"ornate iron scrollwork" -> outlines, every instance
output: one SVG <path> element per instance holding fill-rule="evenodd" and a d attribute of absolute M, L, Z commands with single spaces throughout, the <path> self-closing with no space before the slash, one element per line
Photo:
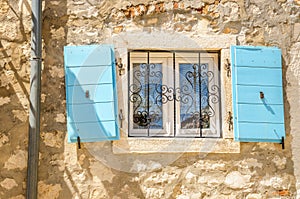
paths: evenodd
<path fill-rule="evenodd" d="M 150 119 L 148 113 L 149 112 L 144 111 L 140 112 L 142 111 L 136 111 L 138 112 L 134 113 L 133 118 L 133 122 L 140 126 L 148 126 L 150 121 L 149 121 Z"/>
<path fill-rule="evenodd" d="M 162 113 L 162 109 L 161 104 L 154 101 L 160 93 L 156 91 L 155 86 L 161 83 L 162 79 L 162 72 L 157 68 L 157 64 L 140 64 L 135 66 L 133 74 L 133 84 L 131 84 L 129 88 L 130 96 L 130 100 L 133 104 L 133 121 L 136 128 L 159 128 L 157 123 L 161 119 Z"/>
<path fill-rule="evenodd" d="M 169 85 L 162 84 L 162 80 L 163 76 L 162 71 L 162 65 L 158 64 L 142 64 L 134 64 L 132 78 L 132 83 L 129 87 L 129 99 L 133 106 L 132 114 L 133 118 L 134 128 L 162 128 L 162 105 L 172 101 L 180 102 L 180 114 L 181 128 L 198 128 L 202 129 L 210 127 L 210 118 L 215 117 L 216 113 L 214 109 L 215 105 L 219 103 L 220 99 L 219 96 L 220 90 L 219 86 L 215 84 L 215 74 L 208 69 L 208 64 L 186 64 L 182 66 L 183 70 L 180 71 L 179 78 L 180 83 L 179 87 L 174 88 Z M 179 77 L 176 77 L 174 72 L 174 79 Z"/>

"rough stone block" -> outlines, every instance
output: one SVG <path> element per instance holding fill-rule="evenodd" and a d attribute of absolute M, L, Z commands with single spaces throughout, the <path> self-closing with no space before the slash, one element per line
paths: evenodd
<path fill-rule="evenodd" d="M 5 178 L 0 184 L 2 187 L 8 190 L 9 190 L 17 186 L 18 186 L 18 185 L 14 179 L 9 178 Z"/>
<path fill-rule="evenodd" d="M 225 185 L 233 189 L 239 189 L 246 188 L 250 186 L 250 184 L 249 184 L 251 176 L 249 175 L 243 175 L 239 172 L 238 171 L 234 171 L 232 172 L 231 172 L 227 175 L 224 184 L 225 182 Z"/>

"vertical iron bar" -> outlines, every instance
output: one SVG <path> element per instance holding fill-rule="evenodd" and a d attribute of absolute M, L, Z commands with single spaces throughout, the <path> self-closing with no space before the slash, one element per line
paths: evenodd
<path fill-rule="evenodd" d="M 218 71 L 217 75 L 218 79 L 218 85 L 219 91 L 218 89 L 219 101 L 219 116 L 220 120 L 222 117 L 222 113 L 223 115 L 222 110 L 222 100 L 220 99 L 221 97 L 221 77 L 220 73 L 221 69 L 221 57 L 220 52 L 221 54 L 220 50 L 217 54 L 218 58 L 217 62 L 218 66 Z M 219 122 L 220 126 L 219 128 L 220 132 L 219 138 L 220 137 L 222 137 L 222 122 Z"/>
<path fill-rule="evenodd" d="M 202 89 L 201 85 L 202 87 L 201 80 L 201 54 L 199 51 L 198 56 L 198 66 L 199 78 L 198 76 L 199 80 L 199 117 L 200 127 L 199 125 L 200 131 L 200 137 L 202 137 L 202 129 L 201 125 L 202 121 L 202 109 L 201 105 L 202 106 L 201 102 L 202 94 Z"/>
<path fill-rule="evenodd" d="M 131 60 L 130 52 L 128 52 L 127 61 L 128 61 L 127 65 L 128 63 L 127 67 L 128 65 L 127 70 L 127 74 L 128 84 L 127 82 L 128 88 L 128 111 L 129 109 L 128 114 L 128 135 L 130 138 L 131 119 L 133 120 L 133 111 L 134 110 L 131 110 L 130 98 L 130 87 L 131 83 L 130 74 L 131 70 L 130 72 L 130 58 Z M 130 114 L 131 112 L 132 111 L 132 119 L 131 117 L 130 119 Z M 133 72 L 133 66 L 132 68 L 132 74 Z M 132 125 L 133 127 L 133 124 Z"/>
<path fill-rule="evenodd" d="M 196 100 L 197 94 L 196 96 L 197 89 L 196 91 L 197 87 L 196 89 L 197 85 L 196 86 L 197 82 L 196 80 L 197 76 L 197 72 L 199 71 L 196 72 L 197 69 L 195 64 L 191 63 L 192 65 L 193 71 L 194 69 L 193 74 L 193 86 L 194 96 L 195 100 L 194 98 L 194 104 L 193 102 L 194 106 L 194 112 L 195 110 L 194 114 L 194 118 L 195 117 L 197 109 L 196 108 L 197 103 Z M 195 119 L 193 122 L 193 127 L 196 128 L 197 122 L 196 124 L 197 120 L 195 123 Z M 199 66 L 198 67 L 199 69 Z"/>
<path fill-rule="evenodd" d="M 175 57 L 175 52 L 173 52 L 173 81 L 174 95 L 173 93 L 174 97 L 173 95 L 174 103 L 173 101 L 174 105 L 173 104 L 174 108 L 174 116 L 173 116 L 174 121 L 173 125 L 174 125 L 173 129 L 174 127 L 174 137 L 176 137 L 176 113 L 177 115 L 176 108 L 176 102 L 177 104 L 176 95 L 176 75 L 175 71 L 176 73 L 175 69 L 176 70 L 175 66 L 176 68 Z M 180 72 L 178 70 L 178 72 L 180 76 Z"/>
<path fill-rule="evenodd" d="M 36 199 L 37 197 L 38 166 L 39 156 L 39 150 L 40 128 L 40 105 L 41 83 L 41 73 L 42 39 L 41 30 L 42 24 L 41 20 L 42 10 L 42 0 L 32 0 L 32 21 L 31 52 L 31 61 L 30 84 L 30 101 L 29 120 L 28 151 L 27 180 L 26 199 Z"/>
<path fill-rule="evenodd" d="M 150 135 L 150 127 L 151 120 L 149 120 L 150 116 L 149 98 L 150 92 L 150 88 L 149 90 L 150 84 L 150 76 L 149 78 L 150 72 L 150 53 L 148 50 L 147 55 L 147 83 L 146 81 L 147 85 L 146 83 L 147 87 L 147 112 L 148 116 L 147 116 L 148 118 L 147 119 L 148 121 L 147 121 L 148 125 L 148 129 L 147 132 L 149 138 Z M 149 124 L 148 122 L 149 121 L 150 121 Z"/>

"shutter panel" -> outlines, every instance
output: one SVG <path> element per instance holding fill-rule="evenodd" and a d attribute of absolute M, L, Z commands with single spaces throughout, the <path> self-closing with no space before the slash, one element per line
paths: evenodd
<path fill-rule="evenodd" d="M 113 49 L 113 45 L 91 45 L 87 46 L 66 46 L 64 49 L 65 73 L 66 93 L 67 119 L 68 142 L 77 142 L 77 137 L 79 137 L 81 142 L 91 142 L 109 140 L 115 140 L 119 139 L 119 135 L 117 111 L 117 99 L 115 61 Z"/>
<path fill-rule="evenodd" d="M 284 110 L 282 86 L 281 50 L 273 47 L 262 47 L 240 46 L 231 46 L 232 79 L 233 105 L 233 111 L 234 137 L 236 141 L 247 142 L 272 142 L 281 143 L 283 138 L 285 138 L 284 117 Z"/>

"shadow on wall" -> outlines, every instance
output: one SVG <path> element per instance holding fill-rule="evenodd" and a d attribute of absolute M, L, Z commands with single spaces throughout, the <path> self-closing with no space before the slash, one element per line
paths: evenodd
<path fill-rule="evenodd" d="M 44 68 L 42 73 L 42 98 L 44 98 L 41 105 L 41 136 L 40 150 L 41 154 L 40 158 L 39 175 L 39 198 L 43 199 L 54 198 L 59 198 L 63 199 L 70 198 L 96 198 L 98 192 L 104 192 L 108 194 L 104 197 L 111 198 L 116 195 L 120 195 L 118 191 L 122 191 L 126 187 L 130 187 L 121 194 L 123 199 L 128 193 L 134 193 L 140 198 L 144 198 L 138 183 L 131 180 L 139 174 L 129 174 L 106 168 L 112 173 L 112 181 L 106 180 L 106 177 L 96 176 L 90 171 L 93 162 L 97 162 L 100 169 L 105 167 L 87 152 L 84 147 L 78 151 L 75 144 L 66 144 L 66 125 L 65 116 L 66 110 L 65 103 L 61 101 L 65 98 L 65 89 L 63 59 L 63 47 L 67 44 L 68 24 L 67 7 L 67 1 L 56 1 L 46 0 L 43 15 L 43 23 L 42 36 L 44 40 Z M 58 115 L 64 115 L 62 122 L 58 117 Z M 105 172 L 100 170 L 99 174 L 105 176 Z M 96 180 L 100 177 L 100 182 Z"/>
<path fill-rule="evenodd" d="M 27 155 L 27 143 L 28 121 L 29 96 L 28 92 L 29 88 L 29 75 L 27 70 L 28 58 L 21 47 L 27 47 L 28 37 L 25 32 L 24 20 L 24 6 L 30 11 L 29 5 L 27 1 L 23 1 L 19 4 L 14 4 L 9 1 L 6 1 L 1 4 L 1 11 L 0 15 L 1 25 L 0 46 L 0 131 L 0 151 L 1 155 L 0 160 L 0 180 L 1 184 L 0 189 L 0 198 L 4 198 L 25 194 L 25 189 L 22 183 L 26 181 Z M 14 25 L 15 29 L 9 29 Z M 10 20 L 6 19 L 10 16 Z M 8 6 L 6 11 L 5 6 Z"/>
<path fill-rule="evenodd" d="M 41 108 L 41 129 L 40 152 L 40 161 L 38 175 L 39 175 L 38 198 L 44 199 L 53 198 L 72 198 L 72 194 L 69 186 L 65 181 L 64 176 L 69 176 L 68 170 L 65 166 L 64 153 L 65 134 L 66 130 L 65 112 L 66 108 L 63 100 L 65 95 L 64 82 L 63 57 L 63 48 L 66 44 L 68 28 L 67 27 L 68 18 L 67 13 L 67 1 L 58 1 L 44 0 L 45 6 L 42 14 L 43 20 L 42 24 L 43 52 L 43 63 L 41 95 L 42 95 Z"/>
<path fill-rule="evenodd" d="M 18 44 L 19 45 L 28 40 L 25 32 L 25 28 L 23 23 L 24 19 L 23 16 L 23 12 L 25 12 L 23 9 L 23 5 L 24 3 L 28 13 L 31 9 L 29 3 L 26 1 L 22 1 L 22 4 L 20 4 L 21 10 L 20 8 L 20 12 L 17 12 L 15 8 L 14 9 L 15 5 L 11 5 L 8 0 L 7 4 L 12 12 L 13 12 L 14 16 L 19 23 L 18 24 L 18 29 L 16 37 L 12 38 L 10 38 L 6 35 L 2 35 L 1 38 L 0 43 L 0 47 L 3 59 L 4 58 L 11 58 L 16 55 L 10 54 L 6 51 L 4 46 L 3 45 L 1 40 L 8 42 L 13 42 Z M 5 62 L 3 67 L 8 70 L 14 71 L 13 72 L 14 78 L 16 79 L 17 83 L 17 87 L 22 89 L 20 90 L 23 93 L 27 99 L 28 102 L 29 100 L 29 94 L 26 88 L 25 84 L 29 83 L 29 78 L 24 78 L 19 75 L 21 74 L 19 74 L 23 67 L 26 67 L 25 61 L 21 59 L 23 55 L 19 55 L 18 59 L 16 59 L 20 62 L 18 63 L 18 67 L 16 67 L 16 62 L 15 58 L 12 62 L 12 58 L 8 62 Z M 16 88 L 14 88 L 16 93 L 17 92 Z M 26 68 L 25 69 L 25 71 L 28 72 Z M 15 87 L 13 84 L 12 87 Z"/>
<path fill-rule="evenodd" d="M 65 121 L 58 121 L 57 115 L 65 114 L 66 107 L 62 101 L 65 95 L 63 70 L 63 46 L 67 44 L 67 1 L 56 1 L 46 0 L 44 13 L 43 36 L 45 44 L 44 67 L 42 85 L 42 92 L 45 96 L 42 106 L 42 123 L 41 156 L 39 172 L 40 190 L 39 188 L 40 198 L 71 198 L 76 196 L 79 198 L 91 198 L 97 192 L 106 192 L 106 198 L 112 198 L 115 196 L 122 198 L 136 197 L 134 198 L 146 198 L 145 192 L 141 188 L 145 183 L 147 177 L 156 179 L 168 172 L 159 169 L 147 174 L 143 179 L 141 172 L 132 173 L 107 167 L 104 163 L 98 160 L 86 149 L 84 144 L 82 150 L 76 150 L 76 144 L 68 144 L 65 147 L 66 125 Z M 254 168 L 257 173 L 252 174 L 254 179 L 260 179 L 268 173 L 268 175 L 277 171 L 271 158 L 278 154 L 281 157 L 285 157 L 287 152 L 280 150 L 280 146 L 276 146 L 276 153 L 272 150 L 260 147 L 259 144 L 251 143 L 242 145 L 241 154 L 229 155 L 212 154 L 204 158 L 198 154 L 185 154 L 170 166 L 169 170 L 173 169 L 181 173 L 170 186 L 170 193 L 184 184 L 188 186 L 192 184 L 185 181 L 186 172 L 191 171 L 198 175 L 207 174 L 211 172 L 225 177 L 229 172 L 243 169 L 248 172 L 247 167 L 249 162 L 253 161 L 263 167 L 259 168 L 251 167 L 250 174 Z M 115 155 L 115 159 L 121 165 L 127 162 L 131 163 L 133 155 L 138 159 L 137 155 L 131 154 L 126 155 Z M 158 159 L 170 158 L 171 154 L 151 154 L 153 160 Z M 292 165 L 277 172 L 292 174 Z M 105 142 L 102 147 L 111 153 L 111 142 Z M 219 191 L 226 188 L 223 183 L 216 188 Z M 203 169 L 204 166 L 208 167 L 214 164 L 218 165 L 214 170 L 213 168 Z M 150 184 L 159 187 L 164 187 L 158 182 Z M 255 183 L 256 189 L 259 190 L 260 183 Z M 211 194 L 217 193 L 212 186 Z M 105 153 L 105 150 L 98 150 L 99 153 Z M 50 185 L 59 185 L 56 187 L 50 187 Z M 285 110 L 289 112 L 289 106 Z M 288 126 L 291 121 L 287 120 Z M 266 146 L 273 146 L 273 144 L 269 144 Z"/>
<path fill-rule="evenodd" d="M 290 113 L 291 107 L 290 109 L 290 104 L 287 98 L 287 85 L 288 87 L 287 78 L 287 71 L 288 67 L 286 63 L 285 57 L 282 57 L 282 75 L 283 89 L 283 93 L 284 111 L 285 128 L 286 134 L 286 139 L 285 143 L 286 143 L 288 149 L 291 149 L 291 140 L 292 142 L 291 135 L 291 126 Z"/>
<path fill-rule="evenodd" d="M 19 70 L 15 67 L 15 62 L 11 61 L 7 63 L 1 64 L 0 69 L 0 142 L 0 151 L 1 155 L 0 160 L 0 182 L 7 179 L 13 179 L 16 185 L 9 190 L 0 187 L 0 198 L 21 194 L 25 194 L 25 190 L 22 186 L 22 182 L 26 181 L 27 153 L 26 154 L 27 146 L 28 118 L 27 110 L 28 106 L 28 94 L 25 85 L 26 79 L 21 78 L 18 74 Z M 2 46 L 2 42 L 0 40 L 0 48 L 3 48 L 0 54 L 0 60 L 2 52 L 3 57 L 11 57 Z M 18 173 L 14 171 L 18 169 Z M 6 78 L 8 82 L 5 81 Z"/>

